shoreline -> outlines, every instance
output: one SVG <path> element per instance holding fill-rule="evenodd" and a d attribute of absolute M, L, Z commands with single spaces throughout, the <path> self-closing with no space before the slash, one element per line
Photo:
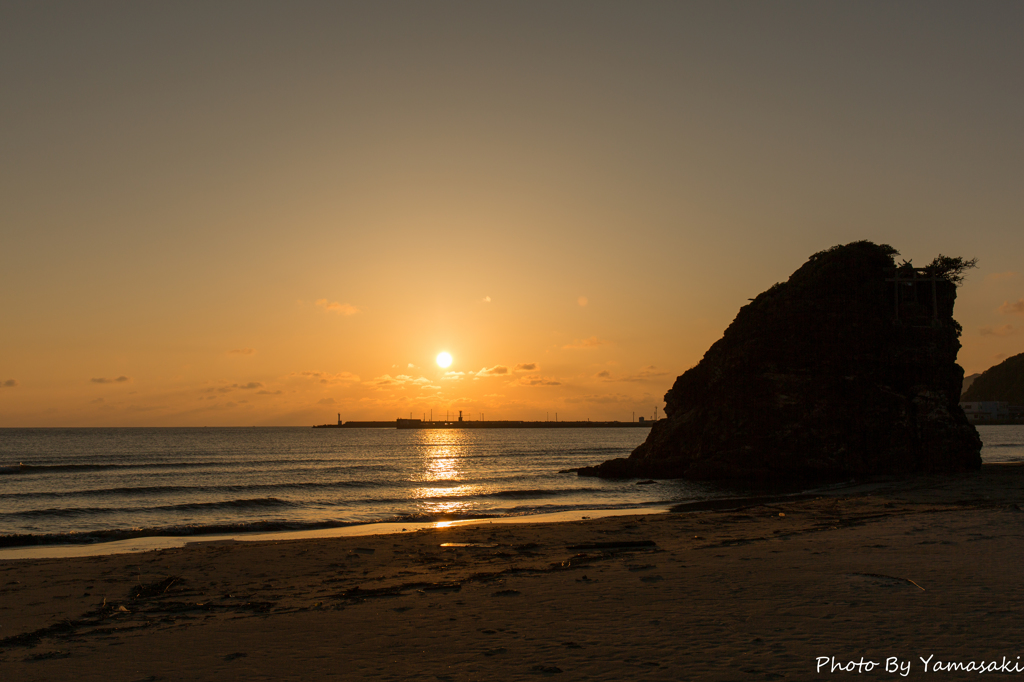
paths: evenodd
<path fill-rule="evenodd" d="M 158 533 L 111 540 L 71 543 L 54 542 L 5 546 L 0 547 L 0 561 L 11 560 L 86 557 L 136 553 L 178 548 L 200 543 L 255 542 L 389 535 L 467 525 L 494 524 L 543 524 L 590 520 L 614 516 L 642 516 L 691 511 L 726 510 L 740 508 L 771 501 L 810 498 L 864 485 L 852 482 L 827 484 L 809 489 L 794 487 L 786 491 L 768 492 L 761 490 L 738 495 L 678 502 L 665 501 L 642 506 L 615 508 L 590 508 L 500 516 L 483 515 L 476 517 L 427 521 L 380 521 L 358 522 L 345 525 L 294 530 L 264 530 L 217 532 L 180 535 Z"/>
<path fill-rule="evenodd" d="M 203 543 L 246 542 L 264 542 L 390 535 L 467 525 L 492 524 L 540 524 L 569 522 L 607 517 L 669 513 L 672 508 L 668 503 L 646 507 L 611 509 L 586 509 L 515 516 L 489 516 L 451 520 L 404 522 L 381 521 L 305 530 L 262 531 L 187 535 L 152 535 L 126 539 L 87 543 L 64 543 L 22 545 L 0 548 L 0 560 L 44 559 L 117 555 L 173 549 Z"/>
<path fill-rule="evenodd" d="M 707 679 L 711 680 L 834 679 L 842 673 L 815 670 L 817 659 L 878 661 L 908 662 L 910 678 L 924 675 L 920 659 L 967 662 L 1021 656 L 1017 622 L 1024 595 L 1018 568 L 1024 560 L 1024 464 L 987 464 L 978 473 L 871 481 L 805 498 L 748 500 L 737 507 L 547 523 L 462 524 L 389 535 L 240 542 L 201 542 L 163 551 L 75 558 L 0 560 L 0 675 L 21 680 L 80 679 L 411 679 L 418 680 L 539 679 Z"/>
<path fill-rule="evenodd" d="M 85 557 L 138 553 L 178 548 L 201 543 L 258 542 L 390 535 L 467 525 L 492 524 L 543 524 L 590 520 L 612 516 L 641 516 L 671 513 L 706 511 L 728 511 L 780 501 L 807 499 L 849 491 L 863 491 L 901 481 L 901 477 L 888 476 L 871 481 L 829 483 L 811 488 L 791 486 L 783 490 L 770 486 L 758 489 L 747 486 L 733 488 L 738 495 L 678 502 L 667 501 L 644 506 L 606 509 L 590 508 L 517 515 L 473 517 L 427 521 L 389 521 L 385 520 L 300 530 L 263 530 L 216 532 L 181 535 L 155 533 L 113 540 L 72 543 L 41 543 L 0 547 L 0 561 L 9 560 Z M 993 463 L 998 465 L 1015 463 Z"/>

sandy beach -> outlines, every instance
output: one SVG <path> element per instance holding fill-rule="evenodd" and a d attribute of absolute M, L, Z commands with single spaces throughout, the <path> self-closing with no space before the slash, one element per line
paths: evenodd
<path fill-rule="evenodd" d="M 316 680 L 325 679 L 447 680 L 572 679 L 740 680 L 932 677 L 966 679 L 978 676 L 969 666 L 1000 664 L 1008 674 L 1024 674 L 1019 618 L 1024 592 L 1019 570 L 1024 561 L 1024 465 L 986 464 L 978 474 L 876 481 L 801 499 L 747 500 L 644 516 L 621 516 L 567 523 L 466 525 L 390 535 L 269 542 L 203 542 L 176 549 L 125 555 L 0 561 L 0 676 L 6 680 Z"/>

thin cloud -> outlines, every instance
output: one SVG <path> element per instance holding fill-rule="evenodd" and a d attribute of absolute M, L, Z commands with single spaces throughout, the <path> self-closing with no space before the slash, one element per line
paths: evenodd
<path fill-rule="evenodd" d="M 360 377 L 349 372 L 341 372 L 334 374 L 321 371 L 302 371 L 300 372 L 292 372 L 289 376 L 311 379 L 323 384 L 342 383 L 359 383 Z"/>
<path fill-rule="evenodd" d="M 575 339 L 573 343 L 562 346 L 563 349 L 589 349 L 604 345 L 607 345 L 608 342 L 598 339 L 595 335 L 586 339 L 581 340 Z"/>
<path fill-rule="evenodd" d="M 1012 303 L 1008 302 L 1005 302 L 1000 306 L 999 311 L 1004 314 L 1009 314 L 1024 315 L 1024 298 L 1022 298 L 1017 301 Z"/>
<path fill-rule="evenodd" d="M 256 354 L 256 349 L 250 348 L 241 348 L 239 349 L 233 349 L 228 351 L 228 355 L 240 355 L 247 356 Z"/>
<path fill-rule="evenodd" d="M 430 385 L 433 382 L 425 377 L 414 377 L 407 375 L 399 375 L 395 378 L 404 384 Z"/>
<path fill-rule="evenodd" d="M 1004 272 L 1000 273 L 993 273 L 986 276 L 984 281 L 992 281 L 997 282 L 1014 280 L 1019 277 L 1019 273 L 1013 272 Z"/>
<path fill-rule="evenodd" d="M 281 390 L 270 391 L 268 390 L 261 390 L 256 392 L 257 395 L 279 395 L 284 392 Z"/>
<path fill-rule="evenodd" d="M 134 404 L 126 407 L 125 410 L 129 412 L 149 412 L 164 409 L 166 405 L 140 405 Z M 227 405 L 233 406 L 233 403 L 228 403 Z"/>
<path fill-rule="evenodd" d="M 90 381 L 93 383 L 103 384 L 122 383 L 130 382 L 132 380 L 126 376 L 120 376 L 113 379 L 102 377 L 91 378 Z"/>
<path fill-rule="evenodd" d="M 491 297 L 489 296 L 485 296 L 482 300 L 482 302 L 487 303 L 491 303 L 492 301 Z"/>
<path fill-rule="evenodd" d="M 1005 337 L 1014 335 L 1019 331 L 1011 325 L 1007 324 L 999 327 L 983 327 L 979 329 L 979 334 L 983 336 L 990 336 Z"/>
<path fill-rule="evenodd" d="M 483 368 L 475 374 L 479 377 L 484 376 L 497 376 L 509 374 L 509 369 L 505 366 L 497 365 L 490 368 Z"/>
<path fill-rule="evenodd" d="M 261 388 L 265 385 L 259 382 L 250 382 L 244 385 L 234 384 L 232 386 L 233 388 L 237 388 L 245 390 L 252 389 Z"/>
<path fill-rule="evenodd" d="M 9 379 L 0 383 L 0 387 L 17 387 L 20 383 L 15 379 Z"/>
<path fill-rule="evenodd" d="M 387 386 L 403 387 L 409 385 L 424 387 L 431 387 L 432 381 L 424 377 L 414 377 L 407 375 L 398 375 L 394 377 L 387 374 L 375 378 L 368 382 L 364 382 L 364 384 L 378 387 Z"/>
<path fill-rule="evenodd" d="M 538 368 L 537 363 L 520 363 L 515 366 L 515 371 L 519 372 L 521 371 L 525 372 L 536 371 Z"/>
<path fill-rule="evenodd" d="M 619 394 L 607 395 L 609 394 L 594 394 L 588 395 L 565 398 L 565 402 L 571 404 L 631 404 L 636 402 L 635 398 L 627 395 Z"/>
<path fill-rule="evenodd" d="M 326 299 L 318 299 L 315 303 L 315 305 L 324 309 L 329 312 L 332 312 L 343 315 L 348 316 L 356 314 L 361 311 L 357 308 L 347 303 L 341 303 L 336 301 L 330 302 Z"/>
<path fill-rule="evenodd" d="M 317 404 L 325 405 L 334 404 L 335 404 L 335 402 L 334 398 L 326 398 L 319 400 Z"/>
<path fill-rule="evenodd" d="M 561 382 L 555 380 L 550 378 L 539 376 L 524 376 L 519 379 L 518 384 L 524 386 L 554 386 L 561 385 Z"/>
<path fill-rule="evenodd" d="M 599 372 L 596 376 L 606 381 L 623 382 L 641 382 L 655 380 L 660 377 L 667 376 L 669 373 L 665 371 L 659 371 L 655 366 L 651 365 L 646 367 L 639 372 L 615 378 L 613 378 L 610 372 L 606 371 Z"/>

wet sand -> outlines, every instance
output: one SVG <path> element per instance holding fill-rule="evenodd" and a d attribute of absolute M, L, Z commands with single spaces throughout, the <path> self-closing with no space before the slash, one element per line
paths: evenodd
<path fill-rule="evenodd" d="M 211 542 L 147 553 L 74 558 L 0 561 L 0 677 L 5 680 L 341 680 L 690 679 L 735 680 L 880 678 L 919 677 L 974 679 L 978 672 L 933 672 L 936 664 L 1006 662 L 1024 672 L 1019 616 L 1024 605 L 1024 511 L 1024 465 L 988 464 L 978 474 L 880 481 L 805 499 L 737 501 L 733 508 L 605 518 L 570 523 L 469 525 L 394 535 L 264 542 Z"/>

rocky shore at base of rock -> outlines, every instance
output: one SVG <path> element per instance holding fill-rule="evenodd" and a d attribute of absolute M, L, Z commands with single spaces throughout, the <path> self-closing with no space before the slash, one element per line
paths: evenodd
<path fill-rule="evenodd" d="M 774 480 L 820 480 L 879 474 L 963 472 L 980 468 L 981 439 L 958 405 L 964 371 L 956 363 L 961 328 L 952 317 L 957 285 L 940 270 L 895 264 L 893 247 L 857 241 L 815 254 L 785 282 L 774 286 L 742 308 L 721 339 L 709 349 L 700 363 L 680 376 L 666 395 L 666 418 L 656 423 L 646 441 L 629 456 L 579 470 L 579 475 L 609 478 L 664 478 Z"/>

